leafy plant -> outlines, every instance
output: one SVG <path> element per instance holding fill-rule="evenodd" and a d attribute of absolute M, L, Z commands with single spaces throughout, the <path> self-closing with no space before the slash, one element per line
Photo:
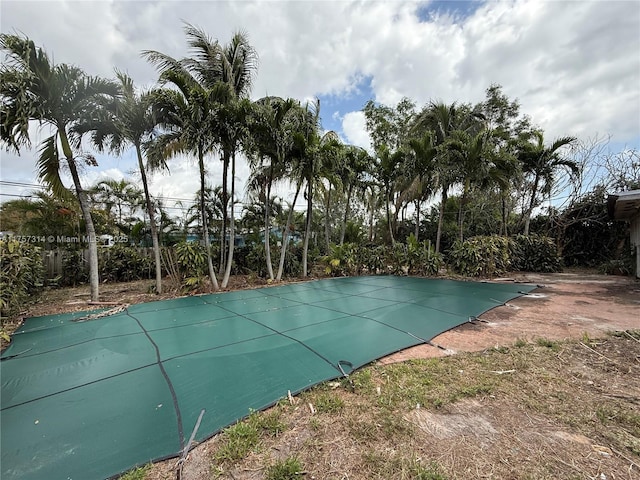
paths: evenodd
<path fill-rule="evenodd" d="M 77 248 L 73 249 L 70 248 L 65 250 L 62 257 L 62 269 L 63 273 L 60 285 L 73 286 L 86 283 L 89 279 L 88 274 L 88 264 L 84 254 L 83 250 Z"/>
<path fill-rule="evenodd" d="M 0 313 L 3 317 L 13 314 L 33 295 L 39 292 L 43 285 L 44 275 L 41 248 L 31 244 L 14 240 L 0 240 Z"/>
<path fill-rule="evenodd" d="M 121 245 L 117 245 L 108 249 L 101 249 L 99 259 L 100 272 L 102 281 L 124 282 L 128 281 L 151 278 L 153 267 L 153 263 L 151 258 L 145 255 L 141 254 L 137 248 Z"/>
<path fill-rule="evenodd" d="M 357 261 L 359 266 L 369 274 L 374 275 L 380 273 L 386 273 L 386 250 L 384 246 L 378 246 L 370 244 L 360 246 L 357 252 Z"/>
<path fill-rule="evenodd" d="M 477 236 L 461 242 L 459 240 L 455 242 L 448 253 L 448 258 L 449 264 L 453 270 L 460 274 L 467 276 L 479 276 L 490 277 L 507 271 L 511 268 L 510 241 L 507 237 L 489 236 Z"/>
<path fill-rule="evenodd" d="M 358 270 L 357 265 L 357 245 L 350 243 L 346 243 L 342 245 L 331 245 L 329 254 L 324 257 L 323 260 L 326 265 L 325 269 L 325 273 L 334 277 L 343 276 L 356 275 Z"/>
<path fill-rule="evenodd" d="M 406 251 L 406 256 L 408 264 L 408 273 L 418 275 L 436 275 L 444 263 L 441 255 L 435 252 L 435 248 L 432 247 L 430 242 L 425 241 L 419 242 L 413 233 L 407 238 Z"/>
<path fill-rule="evenodd" d="M 543 272 L 558 272 L 562 270 L 562 261 L 557 252 L 557 248 L 554 240 L 549 237 L 534 235 L 518 235 L 513 238 L 513 241 L 510 246 L 510 255 L 512 259 L 512 269 L 518 271 Z"/>
<path fill-rule="evenodd" d="M 175 255 L 178 272 L 182 282 L 182 287 L 190 291 L 197 290 L 202 287 L 207 278 L 207 251 L 205 247 L 199 243 L 189 242 L 180 242 L 174 248 Z"/>

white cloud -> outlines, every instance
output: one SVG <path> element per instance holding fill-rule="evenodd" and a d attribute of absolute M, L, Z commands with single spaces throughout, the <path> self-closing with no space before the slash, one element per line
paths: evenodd
<path fill-rule="evenodd" d="M 269 94 L 303 99 L 326 94 L 347 98 L 364 78 L 370 79 L 374 100 L 392 105 L 405 95 L 422 105 L 431 100 L 477 102 L 483 99 L 485 89 L 492 83 L 501 83 L 507 96 L 519 99 L 525 112 L 544 129 L 548 138 L 567 134 L 585 138 L 598 134 L 612 134 L 612 142 L 640 147 L 640 3 L 625 1 L 542 2 L 535 0 L 486 2 L 469 17 L 437 15 L 422 21 L 417 15 L 418 3 L 392 2 L 289 2 L 146 2 L 80 2 L 63 0 L 38 3 L 6 0 L 0 4 L 2 32 L 22 31 L 53 55 L 56 61 L 76 63 L 92 74 L 111 76 L 113 67 L 128 71 L 138 84 L 152 84 L 158 75 L 140 56 L 140 50 L 155 49 L 180 58 L 188 53 L 182 20 L 203 28 L 212 36 L 226 44 L 234 30 L 245 28 L 261 59 L 253 91 L 254 99 Z M 182 196 L 194 192 L 195 164 L 172 165 L 172 177 L 154 178 L 160 191 Z M 342 120 L 342 136 L 357 145 L 369 145 L 362 114 L 336 104 L 327 114 L 329 119 L 335 111 Z M 23 178 L 33 166 L 33 152 L 20 158 L 2 155 L 2 178 Z M 101 169 L 116 168 L 125 173 L 136 166 L 131 157 L 120 160 L 101 160 Z M 212 165 L 211 179 L 221 178 L 216 166 Z M 246 167 L 237 176 L 247 178 Z"/>
<path fill-rule="evenodd" d="M 360 111 L 350 112 L 345 115 L 342 120 L 342 128 L 347 141 L 352 144 L 356 145 L 371 151 L 371 140 L 366 128 L 366 122 L 364 113 Z"/>

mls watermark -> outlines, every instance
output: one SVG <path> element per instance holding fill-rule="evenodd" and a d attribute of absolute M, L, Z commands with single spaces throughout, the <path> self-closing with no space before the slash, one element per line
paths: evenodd
<path fill-rule="evenodd" d="M 5 238 L 23 243 L 30 243 L 39 244 L 43 243 L 54 244 L 83 244 L 96 243 L 102 246 L 112 246 L 119 243 L 128 244 L 129 242 L 129 237 L 125 235 L 117 236 L 108 235 L 92 236 L 87 235 L 77 236 L 53 235 L 44 236 L 40 235 L 6 235 Z"/>

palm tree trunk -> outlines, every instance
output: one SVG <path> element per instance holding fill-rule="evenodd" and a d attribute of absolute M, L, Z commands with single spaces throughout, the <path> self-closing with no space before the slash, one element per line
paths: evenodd
<path fill-rule="evenodd" d="M 350 201 L 352 194 L 353 188 L 353 184 L 351 184 L 348 189 L 346 202 L 344 219 L 343 219 L 340 238 L 340 243 L 341 247 L 344 243 L 344 241 L 346 230 L 346 226 L 350 209 Z"/>
<path fill-rule="evenodd" d="M 270 196 L 273 170 L 272 164 L 269 169 L 269 176 L 267 181 L 267 185 L 265 199 L 265 253 L 267 268 L 268 275 L 270 280 L 274 280 L 273 268 L 271 259 L 270 244 Z"/>
<path fill-rule="evenodd" d="M 98 264 L 97 241 L 95 229 L 91 215 L 89 203 L 86 193 L 82 187 L 72 151 L 64 128 L 58 128 L 59 134 L 63 151 L 69 167 L 78 199 L 85 223 L 86 232 L 88 239 L 89 265 L 89 273 L 91 296 L 92 301 L 99 301 L 99 277 Z"/>
<path fill-rule="evenodd" d="M 537 192 L 539 181 L 539 176 L 536 174 L 534 181 L 534 183 L 531 194 L 531 198 L 529 207 L 526 212 L 524 230 L 524 235 L 529 235 L 530 222 L 531 218 L 532 212 L 535 206 L 535 199 Z"/>
<path fill-rule="evenodd" d="M 330 210 L 331 188 L 331 183 L 330 181 L 327 193 L 327 199 L 325 209 L 325 240 L 328 253 L 330 250 Z"/>
<path fill-rule="evenodd" d="M 501 198 L 502 216 L 502 220 L 504 235 L 506 237 L 508 236 L 507 223 L 506 199 L 506 195 L 504 191 L 501 191 Z"/>
<path fill-rule="evenodd" d="M 204 162 L 202 148 L 198 148 L 198 153 L 200 176 L 200 205 L 202 221 L 203 237 L 207 254 L 207 259 L 209 275 L 213 288 L 217 291 L 219 287 L 213 266 L 207 220 L 207 216 L 205 202 L 205 175 Z"/>
<path fill-rule="evenodd" d="M 459 232 L 459 239 L 461 242 L 465 239 L 463 237 L 464 217 L 464 213 L 465 215 L 464 208 L 466 203 L 466 199 L 468 194 L 468 184 L 469 183 L 465 182 L 459 204 L 458 220 Z"/>
<path fill-rule="evenodd" d="M 313 192 L 311 179 L 307 179 L 307 213 L 303 251 L 302 268 L 303 266 L 303 277 L 307 277 L 308 271 L 308 267 L 307 263 L 308 255 L 309 238 L 311 234 L 312 216 L 312 198 Z"/>
<path fill-rule="evenodd" d="M 136 143 L 135 146 L 143 185 L 143 189 L 145 197 L 146 207 L 147 213 L 149 217 L 154 255 L 156 278 L 156 294 L 162 294 L 162 268 L 160 256 L 160 250 L 157 225 L 156 226 L 154 211 L 152 205 L 148 187 L 148 183 L 141 152 L 140 145 Z"/>
<path fill-rule="evenodd" d="M 296 190 L 293 201 L 290 208 L 288 215 L 286 227 L 284 231 L 281 252 L 278 270 L 276 278 L 276 281 L 280 281 L 282 277 L 283 273 L 285 258 L 287 251 L 288 242 L 289 238 L 289 227 L 292 221 L 294 209 L 301 187 L 303 181 L 299 181 L 296 186 Z"/>
<path fill-rule="evenodd" d="M 437 233 L 436 237 L 436 241 L 435 252 L 438 253 L 440 252 L 440 246 L 441 238 L 445 208 L 447 201 L 447 194 L 448 186 L 444 185 L 442 189 L 441 205 L 440 208 Z"/>
<path fill-rule="evenodd" d="M 370 206 L 371 206 L 369 218 L 369 242 L 373 242 L 373 224 L 375 209 L 375 201 L 373 197 L 373 191 L 372 194 L 370 198 Z"/>
<path fill-rule="evenodd" d="M 227 183 L 229 159 L 225 149 L 223 151 L 223 173 L 222 196 L 222 230 L 220 234 L 220 262 L 219 271 L 223 270 L 225 265 L 226 243 L 227 215 L 228 201 L 228 195 L 227 193 L 228 187 Z"/>
<path fill-rule="evenodd" d="M 386 216 L 390 237 L 392 246 L 395 242 L 393 233 L 393 229 L 391 219 L 390 209 L 389 205 L 390 203 L 389 188 L 386 189 L 386 194 L 385 198 L 386 202 Z"/>
<path fill-rule="evenodd" d="M 229 252 L 228 254 L 226 268 L 222 284 L 222 288 L 226 288 L 229 281 L 233 261 L 233 257 L 235 242 L 235 230 L 234 207 L 235 183 L 235 152 L 233 152 L 231 156 L 231 196 L 230 194 L 231 202 L 230 219 L 229 248 Z"/>
<path fill-rule="evenodd" d="M 415 236 L 417 242 L 419 238 L 420 215 L 420 200 L 416 200 L 416 219 Z"/>

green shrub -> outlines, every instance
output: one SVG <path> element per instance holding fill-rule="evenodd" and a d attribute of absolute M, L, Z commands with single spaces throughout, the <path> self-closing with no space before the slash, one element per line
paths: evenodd
<path fill-rule="evenodd" d="M 260 277 L 267 277 L 268 273 L 266 263 L 265 248 L 263 243 L 255 243 L 253 244 L 235 248 L 234 253 L 234 265 L 232 267 L 234 274 L 246 274 L 253 273 Z M 284 276 L 295 276 L 299 274 L 301 270 L 302 246 L 288 244 L 287 253 L 283 267 L 283 272 Z M 279 266 L 281 248 L 271 243 L 270 247 L 272 266 L 274 274 L 276 274 Z"/>
<path fill-rule="evenodd" d="M 510 241 L 507 237 L 491 236 L 477 236 L 461 242 L 455 241 L 448 253 L 448 262 L 450 267 L 457 273 L 467 276 L 479 276 L 490 277 L 504 272 L 510 270 L 511 264 L 511 256 Z"/>
<path fill-rule="evenodd" d="M 180 242 L 174 246 L 175 261 L 178 272 L 178 276 L 182 283 L 182 287 L 188 290 L 196 290 L 202 287 L 208 275 L 207 252 L 205 246 L 195 242 Z M 215 255 L 212 260 L 215 261 Z"/>
<path fill-rule="evenodd" d="M 413 275 L 436 275 L 444 263 L 441 255 L 435 252 L 435 250 L 428 241 L 418 242 L 413 233 L 407 238 L 406 251 L 406 257 L 408 265 L 408 274 Z"/>
<path fill-rule="evenodd" d="M 329 254 L 322 258 L 325 268 L 325 273 L 335 277 L 356 275 L 359 269 L 357 262 L 357 244 L 346 243 L 342 245 L 331 245 Z"/>
<path fill-rule="evenodd" d="M 67 249 L 62 252 L 62 277 L 59 283 L 62 286 L 74 286 L 88 282 L 88 264 L 86 264 L 82 250 L 75 248 L 77 249 Z"/>
<path fill-rule="evenodd" d="M 152 278 L 154 271 L 154 267 L 152 258 L 142 253 L 136 248 L 119 244 L 107 249 L 100 249 L 99 254 L 99 268 L 101 281 L 122 282 Z"/>
<path fill-rule="evenodd" d="M 367 273 L 373 275 L 380 273 L 386 273 L 386 258 L 387 252 L 385 247 L 383 246 L 372 244 L 360 245 L 356 253 L 357 257 L 357 263 L 360 267 L 363 270 Z"/>
<path fill-rule="evenodd" d="M 41 248 L 29 243 L 21 242 L 14 240 L 0 240 L 0 315 L 5 316 L 13 314 L 32 296 L 38 293 L 43 286 L 44 272 Z"/>
<path fill-rule="evenodd" d="M 512 258 L 512 269 L 516 271 L 543 272 L 558 272 L 562 270 L 562 261 L 557 252 L 557 248 L 554 239 L 549 237 L 534 235 L 518 235 L 513 238 L 510 254 Z"/>

